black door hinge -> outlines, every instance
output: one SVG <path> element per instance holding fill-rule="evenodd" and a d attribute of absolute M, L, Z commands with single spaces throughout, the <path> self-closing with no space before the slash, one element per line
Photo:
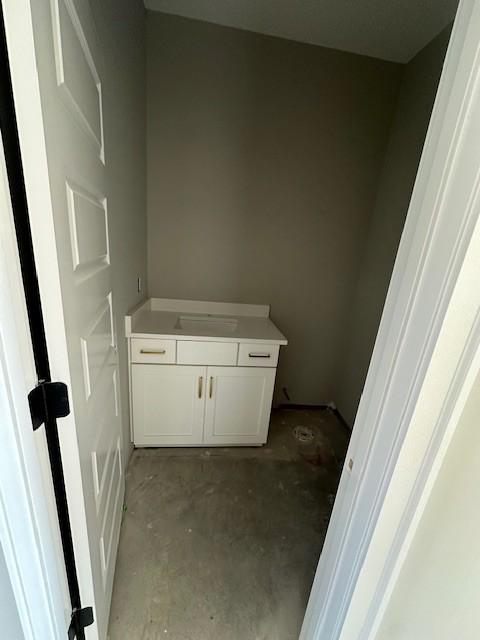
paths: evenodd
<path fill-rule="evenodd" d="M 42 381 L 28 394 L 28 398 L 34 431 L 49 420 L 64 417 L 69 415 L 70 411 L 67 386 L 61 382 L 50 382 Z"/>
<path fill-rule="evenodd" d="M 81 640 L 85 639 L 84 629 L 94 623 L 93 608 L 91 607 L 86 607 L 81 609 L 77 609 L 72 612 L 71 624 L 68 630 L 68 640 L 72 640 L 76 639 Z"/>

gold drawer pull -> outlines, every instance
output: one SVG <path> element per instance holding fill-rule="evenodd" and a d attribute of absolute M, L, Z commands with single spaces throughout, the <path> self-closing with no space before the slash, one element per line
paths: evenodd
<path fill-rule="evenodd" d="M 213 378 L 211 375 L 210 379 L 209 392 L 209 398 L 212 398 L 213 392 Z"/>
<path fill-rule="evenodd" d="M 151 354 L 162 355 L 166 354 L 166 349 L 161 349 L 157 350 L 153 349 L 141 349 L 140 352 L 142 354 Z"/>
<path fill-rule="evenodd" d="M 272 354 L 268 353 L 254 353 L 250 352 L 249 355 L 249 357 L 254 358 L 270 358 Z"/>
<path fill-rule="evenodd" d="M 203 376 L 201 376 L 200 378 L 199 376 L 198 394 L 198 398 L 200 399 L 202 398 L 203 384 Z"/>

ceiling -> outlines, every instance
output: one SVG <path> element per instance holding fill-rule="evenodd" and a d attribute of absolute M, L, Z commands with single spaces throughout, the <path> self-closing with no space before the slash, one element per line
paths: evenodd
<path fill-rule="evenodd" d="M 376 57 L 397 62 L 407 62 L 447 25 L 454 17 L 458 0 L 143 0 L 147 9 L 155 10 L 237 28 Z"/>

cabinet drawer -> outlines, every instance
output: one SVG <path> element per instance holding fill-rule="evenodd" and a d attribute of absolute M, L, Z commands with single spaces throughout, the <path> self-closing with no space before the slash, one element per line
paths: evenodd
<path fill-rule="evenodd" d="M 235 366 L 237 363 L 238 343 L 207 342 L 187 341 L 177 341 L 177 363 L 188 365 L 204 365 Z"/>
<path fill-rule="evenodd" d="M 176 350 L 176 340 L 144 339 L 131 339 L 131 359 L 132 363 L 171 364 L 175 364 Z"/>
<path fill-rule="evenodd" d="M 277 365 L 279 352 L 279 345 L 263 344 L 244 344 L 239 344 L 238 366 L 269 367 L 276 367 Z"/>

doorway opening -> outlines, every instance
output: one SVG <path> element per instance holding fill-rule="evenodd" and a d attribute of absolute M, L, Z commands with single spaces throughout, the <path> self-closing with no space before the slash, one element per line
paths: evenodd
<path fill-rule="evenodd" d="M 402 15 L 389 18 L 390 37 L 381 41 L 372 32 L 363 45 L 351 34 L 343 17 L 344 40 L 309 42 L 264 29 L 166 10 L 118 7 L 110 3 L 52 0 L 51 7 L 32 7 L 31 75 L 20 79 L 21 58 L 13 27 L 9 34 L 28 198 L 49 204 L 44 220 L 31 206 L 33 244 L 37 255 L 41 293 L 56 302 L 45 309 L 46 335 L 67 372 L 76 427 L 78 459 L 67 458 L 66 493 L 74 484 L 70 471 L 78 470 L 83 482 L 83 523 L 77 522 L 91 576 L 85 576 L 94 595 L 95 632 L 101 640 L 145 635 L 180 638 L 271 638 L 293 640 L 298 637 L 342 472 L 355 469 L 355 442 L 349 443 L 410 201 L 456 11 L 455 2 L 421 22 L 405 2 Z M 242 317 L 253 326 L 261 315 L 285 335 L 275 339 L 240 331 Z M 43 125 L 39 141 L 26 140 L 33 127 L 24 105 L 33 85 L 38 85 L 32 104 Z M 13 5 L 5 1 L 7 25 L 12 25 Z M 230 308 L 212 314 L 210 305 L 220 303 Z M 166 329 L 161 323 L 169 313 L 175 321 Z M 43 180 L 32 180 L 38 166 Z M 234 356 L 224 346 L 236 343 Z"/>

